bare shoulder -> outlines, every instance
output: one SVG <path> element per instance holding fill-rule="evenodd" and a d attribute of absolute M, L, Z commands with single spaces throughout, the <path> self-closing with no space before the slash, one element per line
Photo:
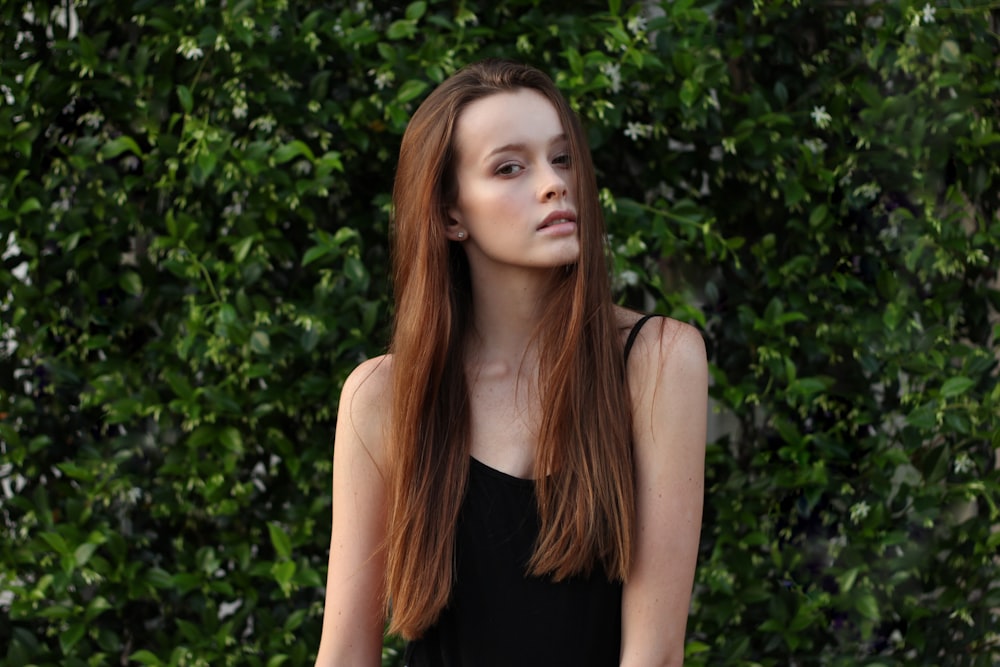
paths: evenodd
<path fill-rule="evenodd" d="M 672 377 L 677 378 L 693 375 L 707 377 L 707 358 L 704 340 L 698 329 L 686 323 L 667 317 L 652 317 L 643 325 L 634 340 L 628 360 L 630 381 L 642 383 L 649 382 L 657 384 Z M 641 319 L 642 315 L 626 309 L 618 309 L 617 318 L 623 330 L 630 330 Z"/>
<path fill-rule="evenodd" d="M 367 360 L 358 365 L 349 375 L 345 382 L 341 393 L 338 413 L 337 440 L 349 440 L 357 442 L 364 446 L 379 464 L 384 460 L 386 436 L 388 425 L 389 406 L 392 402 L 392 355 L 381 355 Z"/>
<path fill-rule="evenodd" d="M 361 399 L 366 403 L 385 399 L 387 392 L 391 392 L 392 374 L 392 355 L 386 354 L 368 359 L 359 364 L 349 375 L 345 382 L 342 392 L 341 397 L 348 396 L 357 399 Z"/>

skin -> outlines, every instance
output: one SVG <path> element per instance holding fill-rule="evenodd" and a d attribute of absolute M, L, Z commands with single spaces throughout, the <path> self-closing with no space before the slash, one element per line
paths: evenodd
<path fill-rule="evenodd" d="M 533 399 L 538 360 L 530 344 L 547 273 L 577 259 L 580 248 L 573 222 L 558 225 L 559 229 L 538 229 L 552 211 L 575 212 L 563 131 L 552 105 L 535 91 L 521 90 L 480 99 L 465 109 L 456 127 L 458 198 L 449 212 L 452 222 L 440 232 L 466 249 L 472 277 L 474 320 L 465 361 L 470 384 L 473 456 L 492 467 L 518 477 L 531 477 L 538 403 Z M 622 667 L 681 666 L 685 629 L 696 562 L 702 512 L 707 404 L 707 361 L 702 337 L 694 328 L 674 320 L 654 319 L 641 330 L 629 358 L 628 371 L 633 420 L 637 502 L 637 544 L 630 578 L 622 591 Z M 334 460 L 332 532 L 323 633 L 316 666 L 374 666 L 380 664 L 383 622 L 381 588 L 384 566 L 385 489 L 380 471 L 385 463 L 388 421 L 384 406 L 390 403 L 392 357 L 382 356 L 362 363 L 347 379 L 339 405 Z M 640 315 L 620 308 L 616 311 L 623 339 Z"/>

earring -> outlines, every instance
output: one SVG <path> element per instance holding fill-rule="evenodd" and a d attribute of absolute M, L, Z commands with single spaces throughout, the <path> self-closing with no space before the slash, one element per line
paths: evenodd
<path fill-rule="evenodd" d="M 456 235 L 459 240 L 464 240 L 466 233 L 463 231 L 458 231 Z"/>

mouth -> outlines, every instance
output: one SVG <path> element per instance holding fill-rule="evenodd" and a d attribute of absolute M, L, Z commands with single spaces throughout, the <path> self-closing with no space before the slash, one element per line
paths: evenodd
<path fill-rule="evenodd" d="M 555 225 L 569 223 L 576 223 L 576 214 L 570 211 L 555 211 L 547 216 L 537 228 L 539 230 Z"/>

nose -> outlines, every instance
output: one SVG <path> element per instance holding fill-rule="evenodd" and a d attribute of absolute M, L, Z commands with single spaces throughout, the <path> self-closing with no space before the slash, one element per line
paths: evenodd
<path fill-rule="evenodd" d="M 567 172 L 558 170 L 550 165 L 543 172 L 544 176 L 541 182 L 541 194 L 543 200 L 548 201 L 567 197 L 568 193 Z"/>

